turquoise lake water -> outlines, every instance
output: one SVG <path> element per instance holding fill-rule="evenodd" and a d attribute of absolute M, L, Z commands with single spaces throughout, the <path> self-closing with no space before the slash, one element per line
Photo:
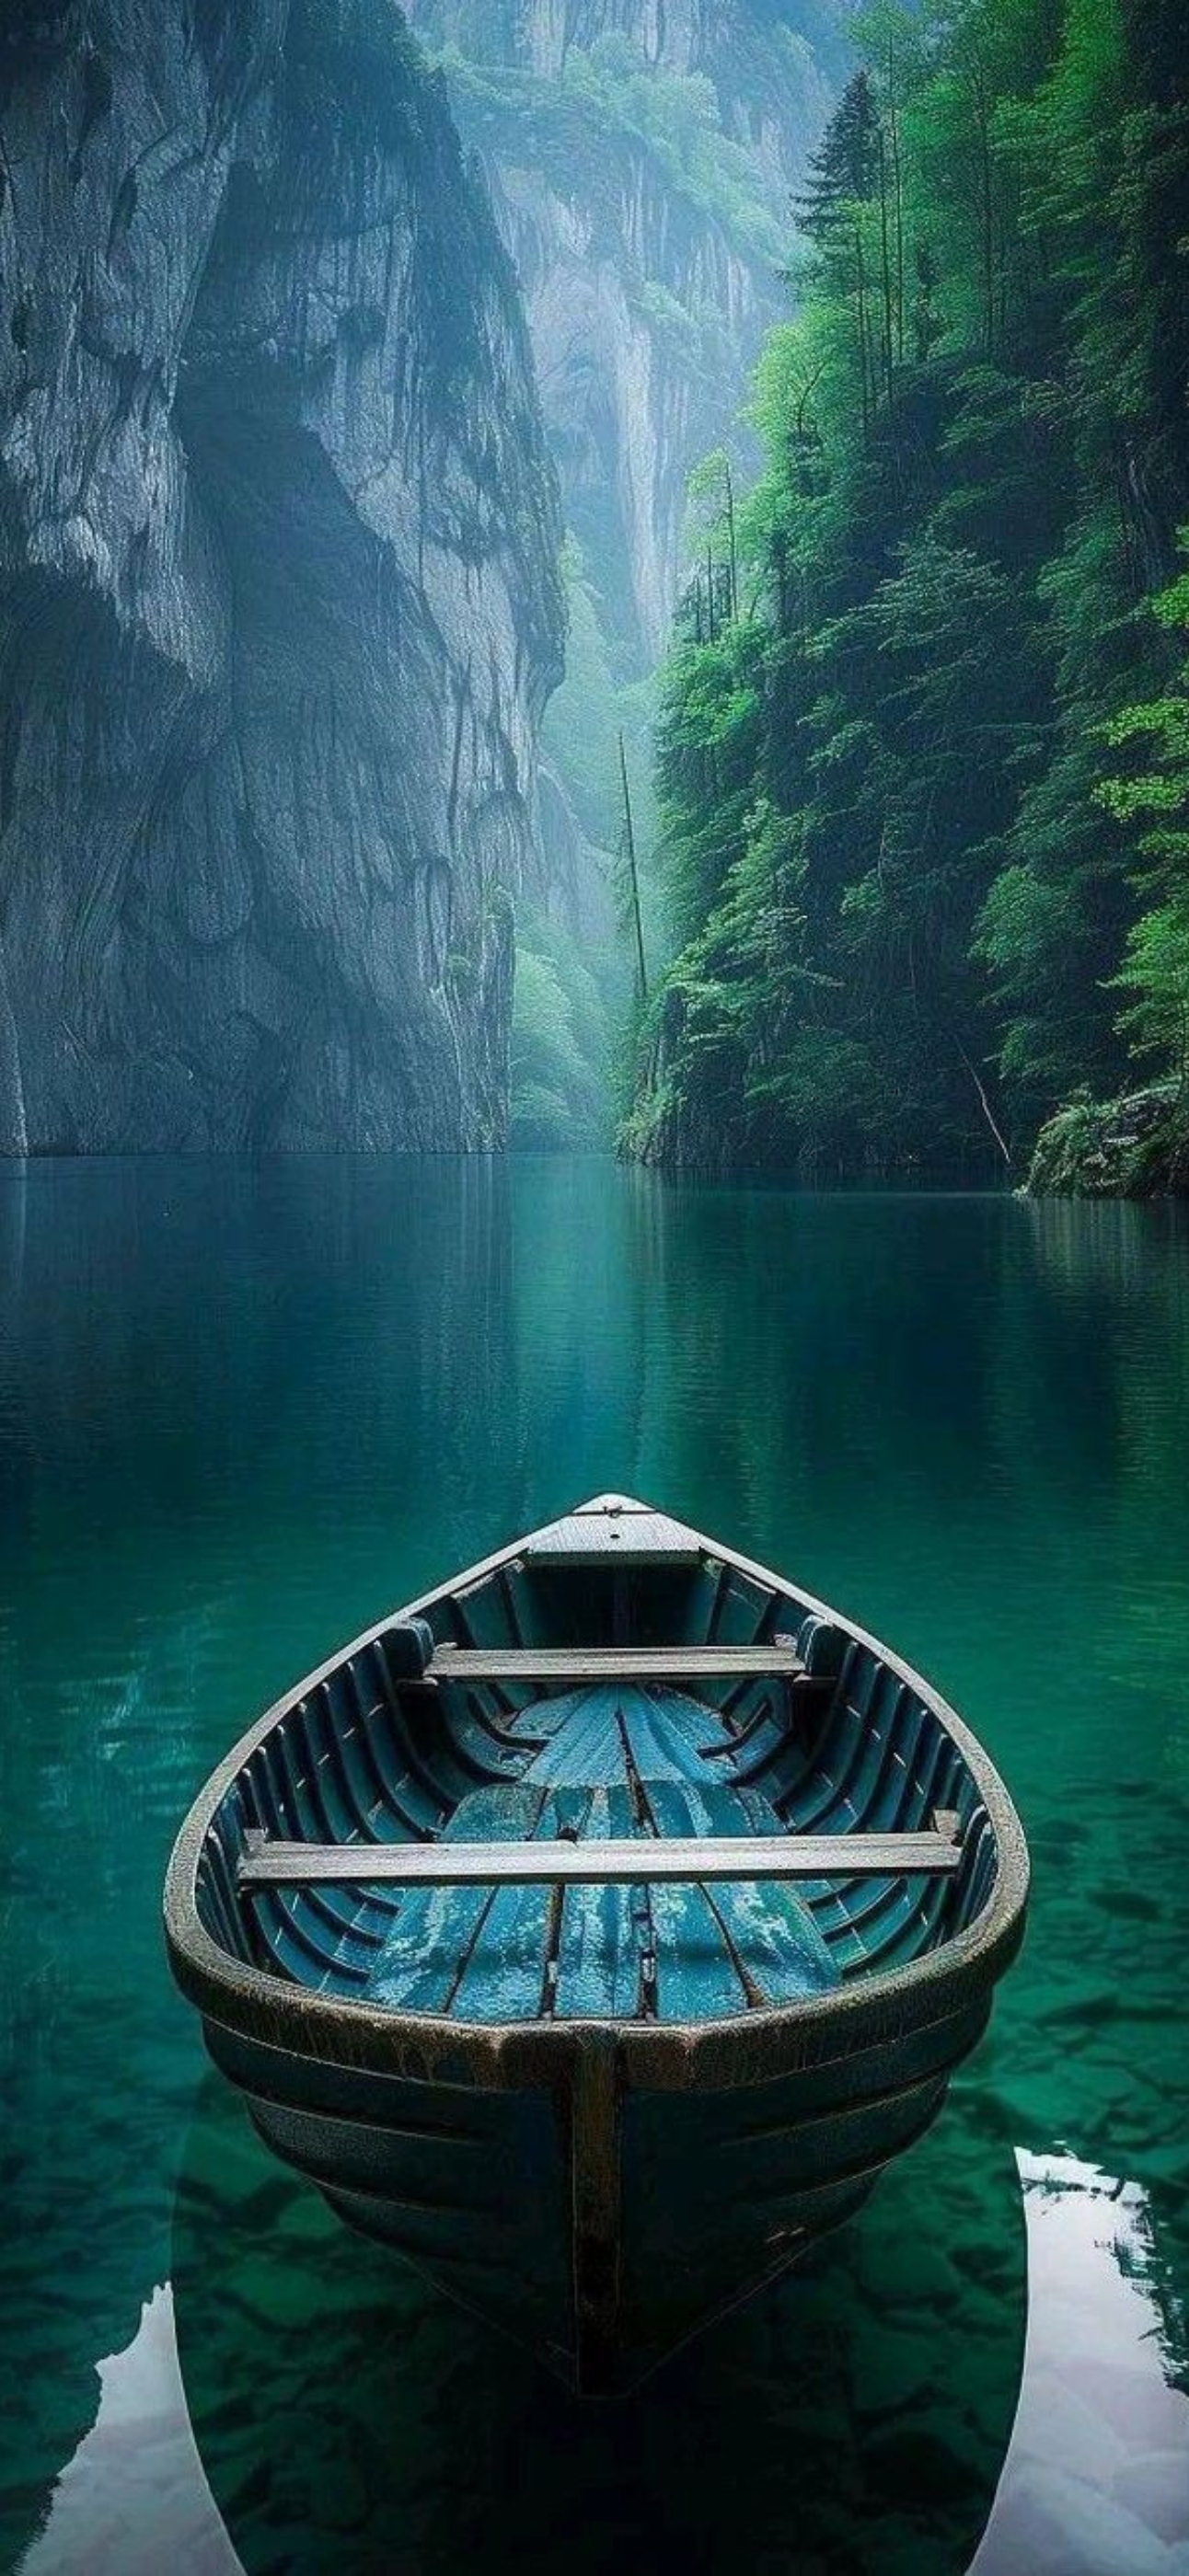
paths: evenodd
<path fill-rule="evenodd" d="M 675 1185 L 601 1161 L 308 1160 L 276 1164 L 54 1161 L 0 1172 L 0 2050 L 6 2231 L 0 2353 L 0 2560 L 36 2576 L 304 2570 L 616 2570 L 623 2564 L 792 2576 L 1187 2576 L 1189 2545 L 1189 1226 L 1183 1211 Z M 168 1982 L 159 1932 L 160 1877 L 179 1816 L 220 1752 L 288 1682 L 404 1596 L 600 1488 L 634 1491 L 769 1561 L 881 1634 L 939 1683 L 987 1744 L 1021 1806 L 1036 1871 L 1028 1944 L 938 2125 L 807 2271 L 700 2342 L 623 2407 L 580 2409 L 515 2352 L 347 2233 L 259 2148 Z"/>

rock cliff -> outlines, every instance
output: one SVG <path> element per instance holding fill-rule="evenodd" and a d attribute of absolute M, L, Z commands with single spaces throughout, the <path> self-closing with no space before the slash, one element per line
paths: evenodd
<path fill-rule="evenodd" d="M 561 663 L 556 508 L 514 278 L 444 101 L 390 0 L 7 0 L 0 35 L 0 1144 L 11 1150 L 477 1146 L 500 1140 L 506 1111 L 512 904 L 530 844 L 536 725 Z"/>
<path fill-rule="evenodd" d="M 724 447 L 745 474 L 754 460 L 739 414 L 766 326 L 787 308 L 790 204 L 843 75 L 846 0 L 408 0 L 412 23 L 445 73 L 459 126 L 478 154 L 524 294 L 546 422 L 570 532 L 571 670 L 547 717 L 539 879 L 520 915 L 521 984 L 514 1041 L 513 1137 L 526 1143 L 598 1141 L 610 1119 L 618 1039 L 630 1002 L 634 962 L 609 892 L 622 825 L 617 734 L 625 732 L 643 845 L 648 847 L 649 684 L 686 571 L 688 475 L 697 461 Z M 655 966 L 666 942 L 654 903 L 648 941 Z"/>
<path fill-rule="evenodd" d="M 662 648 L 678 585 L 687 474 L 696 460 L 732 436 L 764 328 L 788 303 L 778 270 L 790 242 L 789 200 L 828 111 L 842 57 L 843 0 L 653 0 L 410 0 L 410 18 L 445 66 L 460 127 L 481 153 L 499 220 L 523 283 L 544 406 L 570 524 L 602 592 L 609 629 L 628 661 L 643 669 Z"/>

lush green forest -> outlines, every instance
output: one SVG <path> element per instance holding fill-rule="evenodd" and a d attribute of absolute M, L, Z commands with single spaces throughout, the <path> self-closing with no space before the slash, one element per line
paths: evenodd
<path fill-rule="evenodd" d="M 566 673 L 546 712 L 541 742 L 562 791 L 572 827 L 586 839 L 586 856 L 571 872 L 573 885 L 586 888 L 585 918 L 550 904 L 548 888 L 519 907 L 511 1043 L 511 1142 L 524 1150 L 562 1150 L 609 1145 L 617 1119 L 631 1099 L 630 1026 L 637 974 L 620 857 L 624 823 L 621 754 L 627 764 L 642 835 L 655 836 L 650 791 L 650 743 L 655 704 L 651 677 L 628 679 L 615 664 L 602 619 L 603 600 L 588 576 L 577 540 L 569 535 L 563 557 L 568 613 Z M 655 880 L 646 888 L 645 938 L 649 955 L 660 957 L 664 943 Z M 601 903 L 589 878 L 596 868 L 606 896 Z"/>
<path fill-rule="evenodd" d="M 964 0 L 945 8 L 872 7 L 859 20 L 859 57 L 790 220 L 790 319 L 770 334 L 753 392 L 764 470 L 744 496 L 721 475 L 662 681 L 658 742 L 658 856 L 680 947 L 646 1012 L 626 1149 L 659 1159 L 774 1164 L 812 1174 L 1025 1175 L 1039 1130 L 1045 1179 L 1130 1184 L 1189 1170 L 1189 583 L 1177 539 L 1189 512 L 1189 117 L 1183 0 Z"/>

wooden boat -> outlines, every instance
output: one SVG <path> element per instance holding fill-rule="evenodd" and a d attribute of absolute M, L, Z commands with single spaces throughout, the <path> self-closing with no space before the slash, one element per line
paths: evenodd
<path fill-rule="evenodd" d="M 605 1494 L 497 1553 L 361 1636 L 268 1712 L 209 1779 L 182 1828 L 167 1873 L 164 1920 L 175 1978 L 200 2011 L 211 2057 L 242 2091 L 260 2135 L 350 2222 L 528 2344 L 583 2392 L 626 2389 L 714 2316 L 786 2271 L 815 2239 L 857 2210 L 887 2162 L 922 2134 L 987 2021 L 994 1986 L 1021 1940 L 1029 1865 L 1016 1811 L 984 1751 L 931 1687 L 873 1638 L 762 1567 L 641 1503 Z"/>

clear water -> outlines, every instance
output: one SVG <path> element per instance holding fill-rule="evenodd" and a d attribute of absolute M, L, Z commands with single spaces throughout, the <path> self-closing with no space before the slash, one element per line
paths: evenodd
<path fill-rule="evenodd" d="M 0 2339 L 0 2556 L 31 2571 L 434 2570 L 638 2564 L 893 2576 L 1172 2576 L 1189 2568 L 1189 2059 L 1189 1228 L 1170 1211 L 678 1187 L 601 1162 L 308 1162 L 48 1163 L 0 1175 L 0 1622 L 5 2291 Z M 193 1790 L 248 1717 L 334 1644 L 442 1572 L 599 1487 L 633 1490 L 775 1562 L 888 1637 L 942 1684 L 995 1754 L 1022 1806 L 1037 1873 L 1029 1942 L 940 2124 L 806 2274 L 695 2346 L 626 2408 L 577 2410 L 534 2368 L 343 2231 L 257 2147 L 167 1981 L 157 1924 L 170 1836 Z"/>

